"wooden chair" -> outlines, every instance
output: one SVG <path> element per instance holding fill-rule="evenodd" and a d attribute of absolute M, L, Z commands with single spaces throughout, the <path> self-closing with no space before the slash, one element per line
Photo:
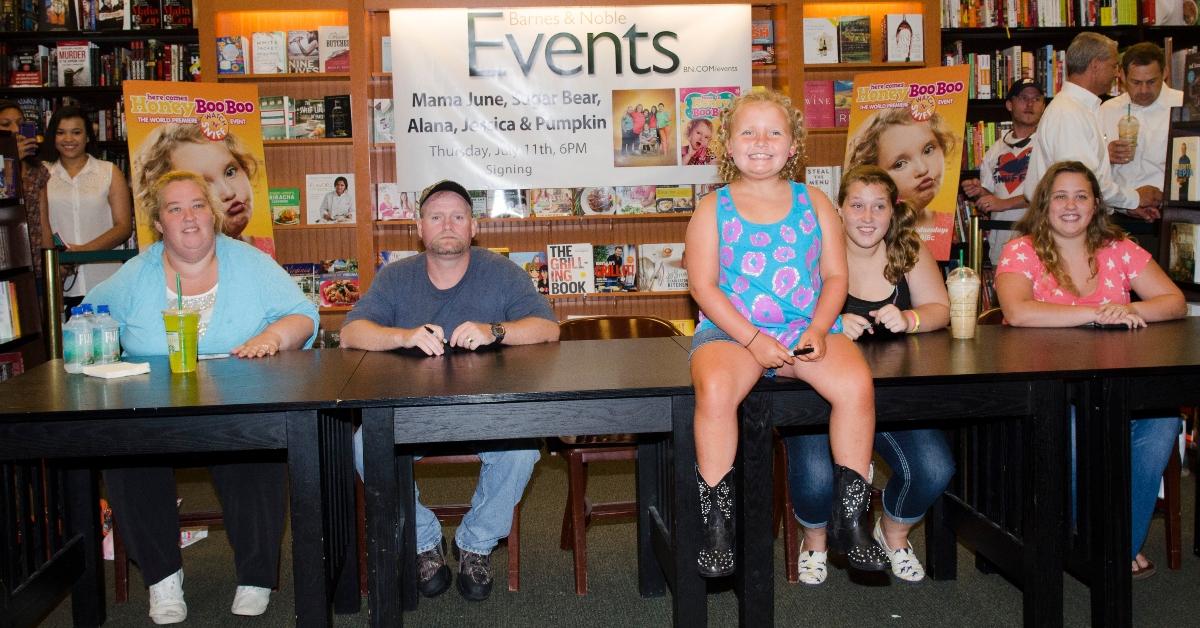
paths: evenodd
<path fill-rule="evenodd" d="M 573 550 L 576 593 L 584 596 L 587 592 L 587 552 L 586 529 L 592 520 L 637 516 L 637 503 L 630 501 L 593 503 L 586 497 L 587 465 L 591 462 L 636 460 L 636 438 L 633 434 L 582 437 L 560 436 L 561 445 L 553 449 L 567 462 L 568 484 L 568 496 L 564 514 L 559 547 Z M 683 335 L 667 320 L 650 316 L 600 316 L 560 321 L 560 340 L 594 340 L 674 336 Z"/>
<path fill-rule="evenodd" d="M 1003 313 L 1000 307 L 992 307 L 986 309 L 979 314 L 977 318 L 977 324 L 982 325 L 990 325 L 1001 324 L 1003 321 Z"/>
<path fill-rule="evenodd" d="M 1165 538 L 1168 560 L 1168 568 L 1172 570 L 1182 569 L 1182 533 L 1180 492 L 1181 472 L 1181 464 L 1178 454 L 1174 451 L 1163 474 L 1164 497 L 1156 501 L 1155 512 L 1163 514 L 1165 522 Z M 1003 322 L 1003 313 L 999 307 L 984 310 L 978 317 L 977 322 L 982 325 L 999 324 Z"/>

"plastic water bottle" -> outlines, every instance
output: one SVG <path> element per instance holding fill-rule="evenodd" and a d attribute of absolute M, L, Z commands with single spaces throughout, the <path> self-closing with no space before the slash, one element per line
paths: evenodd
<path fill-rule="evenodd" d="M 92 363 L 92 344 L 93 336 L 90 324 L 85 320 L 83 307 L 76 306 L 71 309 L 71 319 L 62 327 L 63 339 L 63 353 L 65 365 L 65 370 L 69 373 L 80 373 L 83 367 Z"/>
<path fill-rule="evenodd" d="M 119 323 L 111 316 L 107 305 L 98 305 L 96 318 L 92 321 L 93 343 L 92 352 L 94 364 L 105 364 L 114 363 L 120 361 Z"/>

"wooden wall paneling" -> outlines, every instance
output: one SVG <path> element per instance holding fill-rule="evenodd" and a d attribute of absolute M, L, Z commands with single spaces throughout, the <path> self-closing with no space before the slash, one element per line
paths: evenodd
<path fill-rule="evenodd" d="M 249 8 L 242 10 L 234 8 L 216 13 L 215 28 L 220 35 L 243 35 L 249 38 L 252 32 L 277 31 L 304 28 L 315 29 L 320 26 L 347 24 L 348 15 L 346 10 L 295 10 L 295 3 L 289 2 L 290 6 L 288 10 L 278 10 L 274 6 L 264 10 Z"/>
<path fill-rule="evenodd" d="M 353 258 L 357 256 L 356 225 L 320 225 L 311 227 L 280 229 L 275 229 L 277 260 L 281 263 L 290 263 L 313 262 L 330 259 Z M 359 259 L 360 267 L 374 265 L 374 256 L 366 260 Z"/>

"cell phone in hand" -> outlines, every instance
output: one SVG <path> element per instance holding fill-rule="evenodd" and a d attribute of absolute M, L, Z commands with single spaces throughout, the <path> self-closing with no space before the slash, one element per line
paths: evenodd
<path fill-rule="evenodd" d="M 798 347 L 792 352 L 793 356 L 798 356 L 810 354 L 815 351 L 815 347 L 811 346 L 805 346 L 803 347 Z"/>
<path fill-rule="evenodd" d="M 36 139 L 38 130 L 36 122 L 30 122 L 26 121 L 19 124 L 19 134 L 27 138 Z"/>

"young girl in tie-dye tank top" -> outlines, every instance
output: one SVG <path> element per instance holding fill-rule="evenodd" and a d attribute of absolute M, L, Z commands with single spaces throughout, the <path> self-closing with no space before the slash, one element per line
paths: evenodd
<path fill-rule="evenodd" d="M 865 479 L 871 457 L 875 415 L 872 376 L 858 348 L 842 334 L 838 315 L 847 294 L 847 265 L 841 224 L 829 199 L 819 191 L 793 181 L 802 161 L 803 121 L 787 97 L 775 92 L 755 92 L 739 97 L 724 114 L 714 145 L 719 175 L 730 185 L 701 199 L 689 224 L 686 237 L 690 291 L 703 313 L 693 341 L 691 368 L 696 400 L 694 431 L 703 536 L 697 563 L 702 575 L 716 577 L 734 571 L 733 468 L 738 436 L 737 407 L 761 377 L 780 375 L 802 379 L 831 404 L 830 432 L 835 484 L 828 543 L 833 551 L 846 554 L 852 567 L 869 570 L 885 570 L 888 560 L 861 521 L 869 503 L 869 486 Z"/>

